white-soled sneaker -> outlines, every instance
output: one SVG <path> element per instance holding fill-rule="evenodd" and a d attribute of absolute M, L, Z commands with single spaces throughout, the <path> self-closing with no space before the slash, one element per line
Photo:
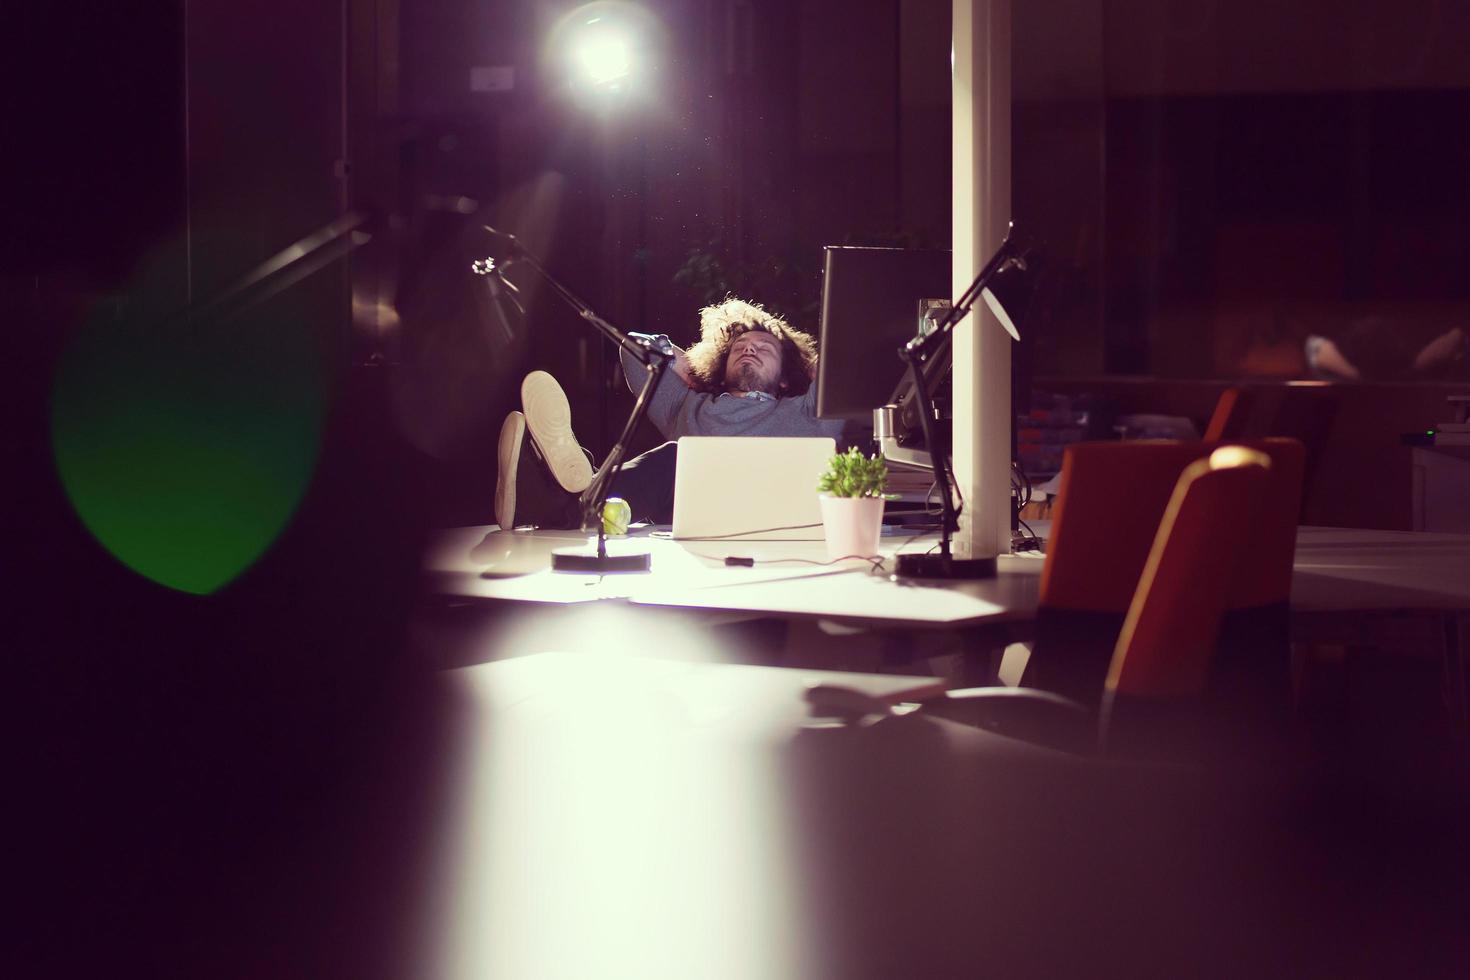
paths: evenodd
<path fill-rule="evenodd" d="M 507 531 L 526 526 L 542 528 L 575 529 L 581 524 L 581 507 L 578 495 L 564 490 L 557 484 L 535 447 L 534 442 L 526 438 L 527 426 L 523 412 L 511 411 L 502 425 L 497 448 L 498 471 L 495 498 L 495 518 L 501 529 Z"/>
<path fill-rule="evenodd" d="M 515 527 L 517 475 L 526 427 L 525 415 L 518 411 L 512 411 L 507 415 L 500 432 L 497 450 L 498 471 L 494 505 L 494 510 L 497 523 L 502 529 L 509 530 Z"/>
<path fill-rule="evenodd" d="M 590 483 L 593 476 L 592 467 L 572 430 L 569 403 L 559 383 L 546 371 L 534 371 L 527 375 L 521 386 L 521 397 L 526 425 L 542 458 L 558 483 L 568 492 L 581 493 Z"/>

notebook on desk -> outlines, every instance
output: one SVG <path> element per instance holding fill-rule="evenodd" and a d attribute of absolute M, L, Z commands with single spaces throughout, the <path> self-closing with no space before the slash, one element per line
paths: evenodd
<path fill-rule="evenodd" d="M 822 540 L 824 536 L 816 486 L 835 451 L 835 440 L 829 437 L 797 438 L 751 437 L 684 437 L 678 441 L 672 533 L 674 539 L 711 540 Z"/>

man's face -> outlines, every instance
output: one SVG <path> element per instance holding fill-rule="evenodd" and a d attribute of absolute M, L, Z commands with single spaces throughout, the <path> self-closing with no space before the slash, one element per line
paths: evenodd
<path fill-rule="evenodd" d="M 725 388 L 732 392 L 761 391 L 778 396 L 784 385 L 781 381 L 782 359 L 781 345 L 775 336 L 762 330 L 748 330 L 737 337 L 730 347 L 725 366 Z"/>

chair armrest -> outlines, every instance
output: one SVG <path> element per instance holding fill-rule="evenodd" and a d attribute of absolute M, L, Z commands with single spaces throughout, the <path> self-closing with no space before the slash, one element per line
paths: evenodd
<path fill-rule="evenodd" d="M 1052 692 L 1034 688 L 981 687 L 948 691 L 944 696 L 924 702 L 919 709 L 919 714 L 941 717 L 1015 738 L 1081 754 L 1093 754 L 1097 747 L 1097 719 L 1092 711 L 1075 701 Z"/>

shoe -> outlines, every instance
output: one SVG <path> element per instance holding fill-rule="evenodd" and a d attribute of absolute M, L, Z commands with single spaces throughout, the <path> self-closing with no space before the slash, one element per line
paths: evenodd
<path fill-rule="evenodd" d="M 501 530 L 513 530 L 518 524 L 543 528 L 574 529 L 580 527 L 580 504 L 578 495 L 562 489 L 536 451 L 533 441 L 526 438 L 527 420 L 523 412 L 511 411 L 502 425 L 497 448 L 498 471 L 495 498 L 495 518 Z"/>
<path fill-rule="evenodd" d="M 521 399 L 526 423 L 536 447 L 556 481 L 566 491 L 577 495 L 587 488 L 593 478 L 593 469 L 572 430 L 570 416 L 570 405 L 562 388 L 548 372 L 534 371 L 526 376 L 521 387 Z"/>
<path fill-rule="evenodd" d="M 517 475 L 526 426 L 524 415 L 518 411 L 512 411 L 507 415 L 500 432 L 497 450 L 498 469 L 494 511 L 497 524 L 507 531 L 515 526 Z"/>

